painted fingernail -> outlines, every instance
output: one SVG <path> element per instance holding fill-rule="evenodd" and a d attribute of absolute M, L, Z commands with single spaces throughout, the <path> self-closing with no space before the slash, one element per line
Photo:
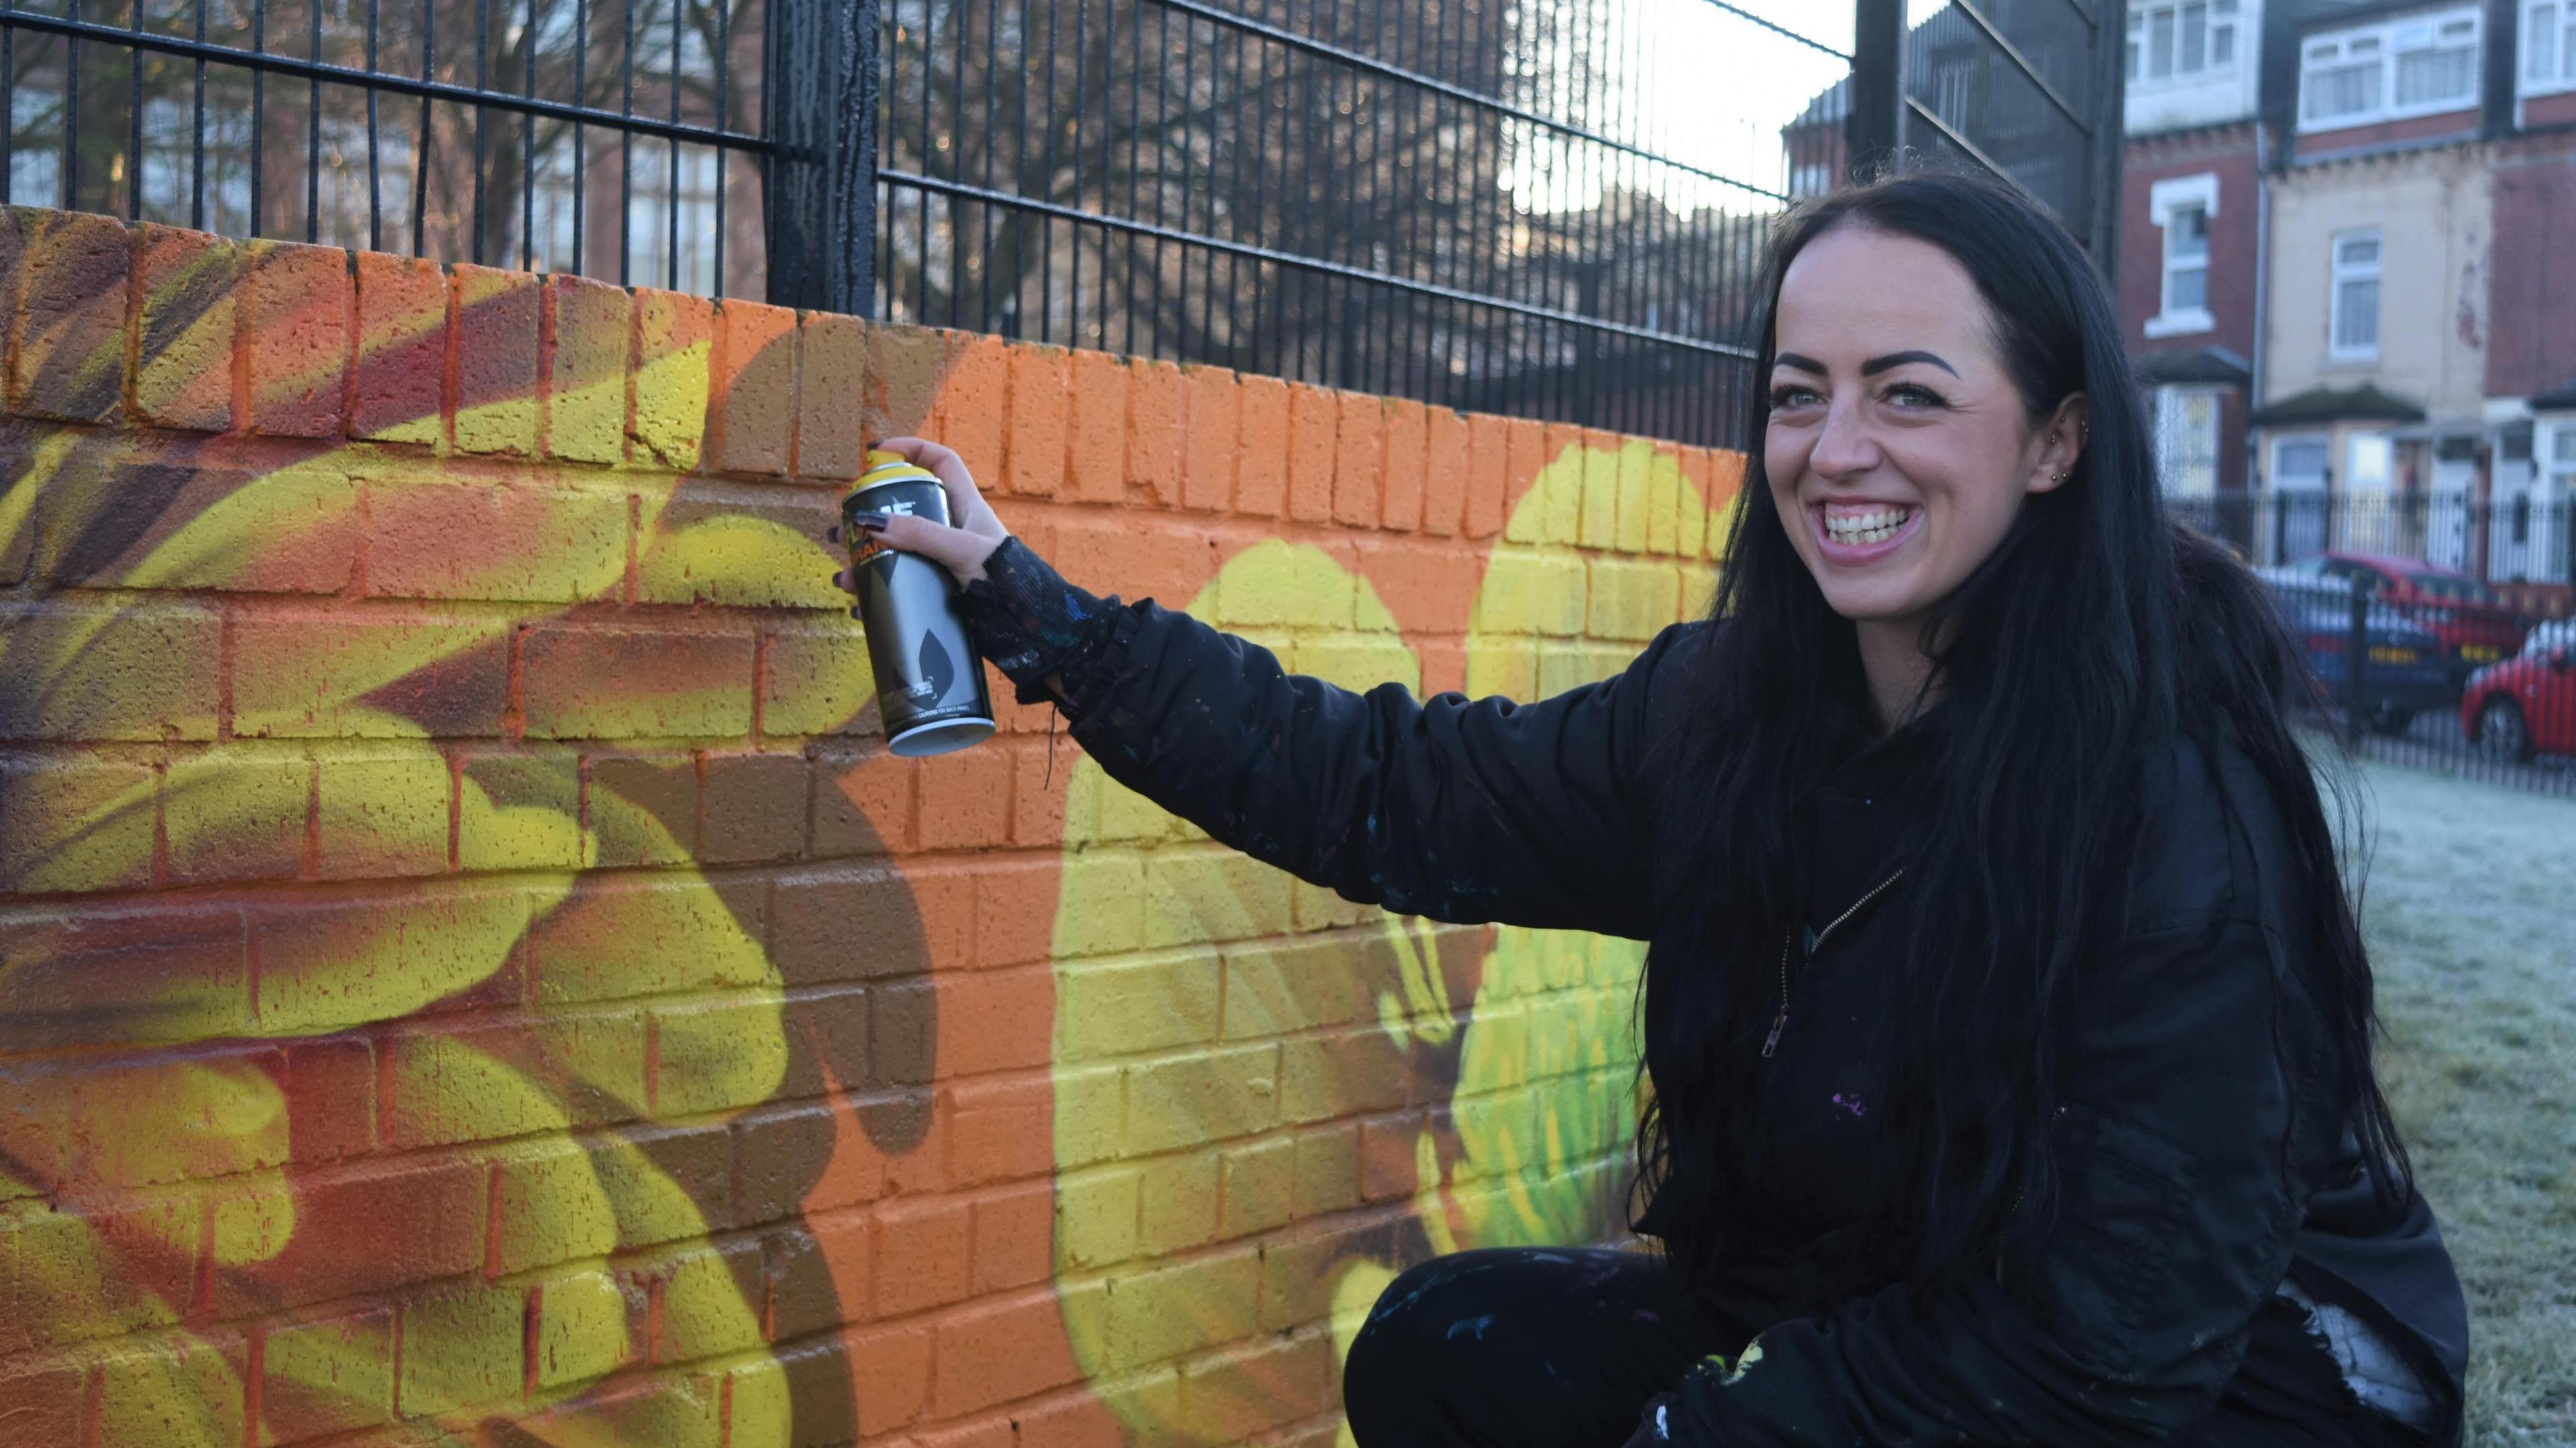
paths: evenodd
<path fill-rule="evenodd" d="M 838 523 L 827 527 L 827 542 L 838 544 L 842 539 L 842 531 Z"/>

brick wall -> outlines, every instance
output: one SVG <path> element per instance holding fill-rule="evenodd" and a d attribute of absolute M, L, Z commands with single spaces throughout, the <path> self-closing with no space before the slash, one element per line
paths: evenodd
<path fill-rule="evenodd" d="M 860 641 L 819 538 L 868 437 L 918 428 L 960 447 L 1011 524 L 1080 581 L 1197 610 L 1334 679 L 1535 695 L 1609 672 L 1704 596 L 1733 457 L 1223 373 L 659 293 L 13 209 L 0 226 L 7 304 L 0 597 L 0 1444 L 1008 1445 L 1329 1444 L 1347 1334 L 1391 1273 L 1434 1250 L 1613 1235 L 1631 1097 L 1631 944 L 1389 918 L 1250 865 L 1110 783 L 1022 708 L 986 746 L 918 763 L 883 751 Z"/>
<path fill-rule="evenodd" d="M 2193 351 L 2215 345 L 2250 359 L 2255 333 L 2254 291 L 2258 263 L 2259 177 L 2253 125 L 2248 121 L 2128 141 L 2123 161 L 2120 263 L 2116 289 L 2123 329 L 2133 351 Z M 2217 214 L 2209 219 L 2207 305 L 2216 326 L 2210 331 L 2152 339 L 2145 334 L 2145 323 L 2162 313 L 2166 232 L 2155 221 L 2151 205 L 2154 183 L 2204 174 L 2217 177 Z"/>
<path fill-rule="evenodd" d="M 2494 242 L 2491 270 L 2491 335 L 2485 361 L 2484 391 L 2492 397 L 2523 397 L 2552 390 L 2576 375 L 2576 288 L 2567 285 L 2566 258 L 2576 250 L 2576 131 L 2522 137 L 2499 148 L 2495 163 Z"/>

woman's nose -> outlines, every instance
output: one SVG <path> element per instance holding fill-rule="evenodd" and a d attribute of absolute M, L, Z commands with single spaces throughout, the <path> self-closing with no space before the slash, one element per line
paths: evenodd
<path fill-rule="evenodd" d="M 1878 462 L 1879 450 L 1863 419 L 1857 415 L 1857 409 L 1839 403 L 1830 407 L 1808 457 L 1811 470 L 1828 478 L 1842 477 L 1866 471 Z"/>

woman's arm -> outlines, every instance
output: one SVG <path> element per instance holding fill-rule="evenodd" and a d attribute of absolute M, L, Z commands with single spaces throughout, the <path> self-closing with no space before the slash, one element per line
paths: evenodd
<path fill-rule="evenodd" d="M 1270 651 L 1153 604 L 1098 599 L 1063 579 L 993 521 L 991 538 L 895 518 L 881 536 L 947 564 L 964 579 L 980 642 L 1026 700 L 1053 699 L 1072 722 L 1072 734 L 1110 776 L 1229 845 L 1357 901 L 1438 919 L 1584 929 L 1643 938 L 1652 925 L 1652 809 L 1640 783 L 1655 726 L 1675 708 L 1653 692 L 1689 626 L 1668 629 L 1622 675 L 1532 705 L 1446 694 L 1421 702 L 1393 683 L 1361 695 L 1284 671 Z M 903 440 L 895 444 L 941 474 L 960 519 L 991 518 L 963 468 L 945 448 Z"/>

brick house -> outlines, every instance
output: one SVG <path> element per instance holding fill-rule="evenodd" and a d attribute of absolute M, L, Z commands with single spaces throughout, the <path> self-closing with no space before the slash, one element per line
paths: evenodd
<path fill-rule="evenodd" d="M 2242 493 L 2247 485 L 2244 442 L 2261 303 L 2261 126 L 2256 116 L 2263 0 L 2136 0 L 2128 9 L 2121 239 L 2117 302 L 2159 439 L 2159 454 L 2167 492 L 2187 498 Z"/>
<path fill-rule="evenodd" d="M 2526 606 L 2563 614 L 2576 538 L 2576 31 L 2576 0 L 2134 0 L 2129 9 L 2119 309 L 2159 428 L 2167 490 L 2178 496 L 2263 494 L 2263 514 L 2220 508 L 2253 552 L 2284 559 L 2328 545 L 2403 552 L 2485 575 Z"/>

